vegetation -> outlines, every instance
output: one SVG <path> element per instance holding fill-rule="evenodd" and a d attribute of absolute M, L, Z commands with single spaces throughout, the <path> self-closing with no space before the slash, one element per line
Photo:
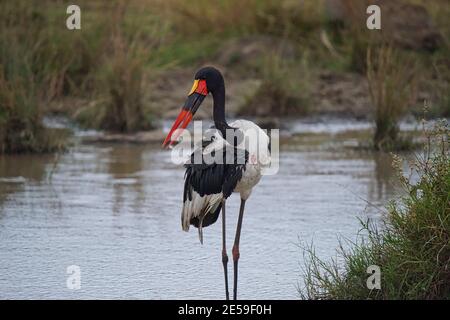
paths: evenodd
<path fill-rule="evenodd" d="M 47 98 L 50 93 L 41 91 L 40 83 L 45 82 L 52 88 L 56 88 L 59 76 L 53 72 L 52 63 L 41 63 L 40 59 L 45 47 L 46 35 L 34 29 L 30 30 L 20 25 L 26 21 L 33 21 L 37 25 L 42 25 L 42 16 L 22 3 L 14 11 L 10 5 L 1 10 L 0 17 L 3 24 L 0 36 L 0 152 L 40 152 L 56 150 L 62 146 L 61 136 L 44 129 L 41 121 L 42 111 L 40 100 Z M 34 42 L 28 41 L 31 39 L 38 39 Z"/>
<path fill-rule="evenodd" d="M 126 34 L 127 25 L 125 19 L 127 8 L 126 3 L 119 3 L 109 14 L 105 36 L 105 43 L 102 49 L 103 53 L 98 58 L 100 65 L 95 69 L 94 82 L 94 94 L 97 99 L 94 104 L 88 106 L 78 112 L 76 117 L 84 126 L 95 127 L 111 131 L 128 132 L 151 128 L 151 113 L 144 114 L 142 87 L 145 55 L 149 46 L 148 42 L 142 40 L 141 33 L 133 29 L 133 34 Z"/>
<path fill-rule="evenodd" d="M 20 0 L 13 2 L 0 2 L 0 59 L 1 81 L 0 94 L 1 152 L 36 151 L 50 151 L 61 142 L 52 141 L 42 123 L 43 116 L 52 112 L 60 112 L 88 127 L 121 132 L 132 132 L 155 127 L 155 114 L 161 114 L 159 89 L 165 89 L 168 96 L 178 83 L 160 82 L 164 75 L 187 67 L 191 71 L 205 63 L 220 64 L 233 79 L 252 78 L 261 81 L 261 86 L 253 96 L 248 96 L 242 113 L 255 114 L 256 107 L 265 104 L 265 116 L 303 115 L 309 112 L 321 111 L 314 104 L 321 72 L 342 73 L 368 73 L 378 131 L 375 147 L 386 149 L 398 143 L 396 122 L 410 110 L 414 96 L 408 95 L 409 87 L 396 92 L 393 80 L 406 80 L 393 60 L 406 56 L 415 61 L 418 91 L 426 91 L 436 116 L 449 114 L 449 65 L 448 60 L 450 28 L 448 18 L 449 10 L 443 1 L 403 0 L 409 3 L 419 4 L 427 9 L 444 40 L 435 52 L 422 52 L 395 46 L 388 50 L 376 50 L 386 42 L 380 42 L 380 34 L 365 29 L 364 1 L 341 0 L 346 15 L 344 19 L 331 13 L 325 1 L 228 0 L 213 1 L 199 0 L 192 2 L 177 0 L 90 1 L 80 0 L 78 4 L 82 10 L 81 30 L 70 31 L 65 28 L 67 3 L 53 1 Z M 272 39 L 263 44 L 258 56 L 249 58 L 254 63 L 248 68 L 235 59 L 218 61 L 228 40 L 244 40 L 251 44 L 259 35 Z M 294 49 L 294 54 L 283 55 L 281 48 L 287 46 Z M 366 58 L 369 46 L 373 53 L 369 62 Z M 384 61 L 381 51 L 393 61 Z"/>
<path fill-rule="evenodd" d="M 302 298 L 317 299 L 450 299 L 450 175 L 449 130 L 448 125 L 444 120 L 432 130 L 426 132 L 427 141 L 423 152 L 411 166 L 410 178 L 414 170 L 419 176 L 418 182 L 414 183 L 402 173 L 403 162 L 399 157 L 395 157 L 394 164 L 407 194 L 397 203 L 393 202 L 388 208 L 388 212 L 381 230 L 371 223 L 361 223 L 366 236 L 347 250 L 340 248 L 338 259 L 331 262 L 324 262 L 317 257 L 312 247 L 306 251 L 305 286 L 301 293 Z M 367 268 L 372 265 L 380 266 L 381 273 L 381 289 L 367 289 L 366 282 L 368 277 Z"/>
<path fill-rule="evenodd" d="M 261 85 L 253 95 L 248 97 L 247 102 L 239 112 L 240 114 L 259 115 L 259 116 L 268 115 L 280 116 L 287 115 L 303 115 L 307 113 L 310 103 L 310 97 L 311 93 L 310 80 L 312 76 L 307 67 L 308 62 L 304 58 L 302 64 L 294 64 L 285 61 L 275 54 L 264 58 L 260 66 L 259 65 L 262 81 Z"/>
<path fill-rule="evenodd" d="M 144 114 L 142 96 L 143 67 L 145 63 L 144 51 L 152 42 L 137 32 L 137 25 L 125 19 L 125 15 L 128 9 L 122 2 L 105 6 L 105 16 L 98 14 L 103 7 L 101 1 L 91 5 L 84 1 L 86 15 L 83 15 L 82 27 L 88 31 L 68 31 L 64 25 L 67 16 L 63 5 L 50 2 L 37 2 L 19 1 L 15 3 L 1 2 L 2 33 L 0 37 L 0 68 L 1 72 L 0 99 L 0 120 L 1 126 L 0 143 L 2 152 L 45 152 L 59 149 L 63 144 L 60 134 L 54 134 L 43 126 L 42 118 L 51 103 L 69 96 L 80 97 L 93 102 L 75 112 L 71 106 L 67 106 L 63 112 L 75 116 L 84 125 L 116 131 L 128 132 L 150 127 L 150 114 Z"/>
<path fill-rule="evenodd" d="M 0 69 L 0 103 L 3 107 L 0 111 L 0 152 L 12 152 L 16 153 L 32 151 L 35 152 L 40 152 L 58 150 L 63 147 L 63 141 L 62 137 L 49 130 L 45 130 L 40 122 L 40 112 L 36 102 L 36 96 L 32 85 L 25 80 L 13 78 L 7 80 L 4 70 Z"/>
<path fill-rule="evenodd" d="M 379 150 L 388 150 L 399 149 L 406 144 L 399 141 L 399 121 L 406 111 L 408 107 L 416 101 L 415 94 L 416 89 L 415 68 L 414 62 L 406 57 L 401 57 L 397 54 L 389 47 L 383 47 L 378 50 L 374 57 L 370 48 L 367 52 L 367 76 L 370 94 L 375 110 L 375 122 L 376 126 L 373 140 L 375 148 Z"/>

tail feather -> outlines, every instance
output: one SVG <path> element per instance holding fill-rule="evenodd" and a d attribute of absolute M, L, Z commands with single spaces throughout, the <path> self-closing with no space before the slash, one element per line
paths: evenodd
<path fill-rule="evenodd" d="M 210 225 L 216 222 L 222 207 L 223 194 L 221 193 L 201 196 L 193 190 L 190 199 L 186 198 L 184 202 L 181 217 L 182 228 L 185 232 L 189 230 L 190 225 L 193 225 L 198 228 L 200 242 L 203 243 L 203 233 L 202 228 Z"/>
<path fill-rule="evenodd" d="M 191 224 L 198 229 L 200 243 L 203 244 L 203 227 L 206 227 L 216 222 L 220 213 L 222 206 L 221 202 L 216 206 L 212 210 L 204 214 L 197 215 L 195 214 L 190 214 L 187 212 L 184 214 L 182 214 L 182 227 L 184 231 L 188 231 Z"/>

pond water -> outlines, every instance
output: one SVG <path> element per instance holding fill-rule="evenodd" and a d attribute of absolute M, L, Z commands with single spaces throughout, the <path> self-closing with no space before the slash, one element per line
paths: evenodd
<path fill-rule="evenodd" d="M 163 151 L 156 146 L 121 144 L 77 144 L 63 155 L 25 155 L 0 157 L 0 298 L 45 299 L 129 298 L 148 299 L 223 299 L 224 295 L 221 255 L 221 220 L 204 230 L 204 245 L 200 245 L 195 227 L 188 233 L 181 231 L 180 218 L 184 169 L 171 163 L 169 151 Z M 299 297 L 297 287 L 302 284 L 303 255 L 299 243 L 313 243 L 319 256 L 326 259 L 333 257 L 341 236 L 355 240 L 360 229 L 358 218 L 380 219 L 383 205 L 399 193 L 393 178 L 390 155 L 353 150 L 335 145 L 326 136 L 321 143 L 281 147 L 279 173 L 264 177 L 247 202 L 241 239 L 241 253 L 238 296 L 243 299 L 295 299 Z M 227 203 L 228 240 L 230 257 L 240 198 L 235 193 Z M 78 265 L 81 271 L 81 288 L 73 291 L 66 286 L 69 265 Z M 232 284 L 232 262 L 229 266 L 229 277 Z"/>

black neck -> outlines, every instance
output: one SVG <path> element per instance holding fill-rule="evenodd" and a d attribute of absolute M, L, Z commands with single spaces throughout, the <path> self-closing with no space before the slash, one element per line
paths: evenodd
<path fill-rule="evenodd" d="M 216 128 L 221 132 L 223 137 L 226 138 L 226 129 L 232 128 L 227 124 L 225 117 L 225 87 L 223 83 L 217 89 L 212 92 L 213 100 L 213 117 Z"/>

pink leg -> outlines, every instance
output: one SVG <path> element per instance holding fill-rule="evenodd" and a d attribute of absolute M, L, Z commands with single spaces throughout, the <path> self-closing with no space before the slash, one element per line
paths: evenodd
<path fill-rule="evenodd" d="M 226 296 L 226 300 L 229 300 L 228 278 L 227 266 L 228 262 L 228 256 L 226 250 L 226 228 L 225 207 L 225 201 L 223 201 L 222 206 L 222 242 L 223 246 L 222 247 L 222 261 L 224 270 L 225 286 Z"/>
<path fill-rule="evenodd" d="M 244 211 L 245 203 L 246 200 L 241 199 L 241 203 L 240 208 L 238 221 L 235 239 L 232 251 L 233 256 L 234 268 L 234 284 L 233 299 L 236 300 L 237 298 L 237 292 L 238 270 L 238 261 L 240 256 L 239 247 L 240 237 L 242 225 L 243 215 Z"/>

